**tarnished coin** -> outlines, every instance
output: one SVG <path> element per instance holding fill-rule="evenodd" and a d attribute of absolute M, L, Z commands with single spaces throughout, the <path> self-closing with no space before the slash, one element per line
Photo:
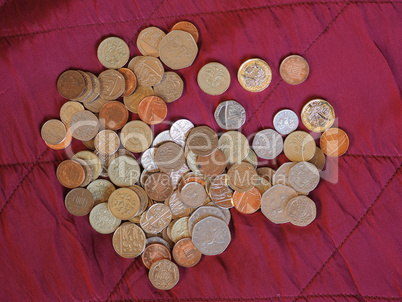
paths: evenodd
<path fill-rule="evenodd" d="M 204 186 L 196 182 L 190 182 L 186 184 L 185 184 L 183 188 L 181 189 L 180 196 L 181 201 L 187 206 L 191 208 L 195 208 L 200 206 L 204 203 L 206 198 L 207 198 L 206 192 Z"/>
<path fill-rule="evenodd" d="M 107 202 L 112 192 L 116 190 L 114 186 L 110 181 L 103 179 L 99 179 L 92 181 L 87 187 L 87 188 L 90 192 L 92 195 L 94 200 L 94 204 L 96 205 L 103 202 Z"/>
<path fill-rule="evenodd" d="M 144 188 L 150 198 L 156 201 L 163 201 L 170 197 L 170 196 L 173 192 L 173 185 L 172 181 L 168 175 L 164 173 L 155 173 L 151 175 L 150 175 L 146 181 L 145 180 Z"/>
<path fill-rule="evenodd" d="M 145 56 L 139 58 L 137 63 L 133 66 L 135 75 L 136 75 L 137 79 L 139 85 L 148 87 L 153 86 L 159 83 L 162 78 L 164 73 L 164 69 L 162 64 L 159 59 L 154 57 L 149 56 Z"/>
<path fill-rule="evenodd" d="M 77 162 L 73 160 L 65 160 L 59 164 L 56 171 L 56 175 L 58 180 L 64 187 L 69 188 L 74 188 L 78 187 L 84 182 L 85 176 L 85 171 L 83 167 Z"/>
<path fill-rule="evenodd" d="M 43 140 L 47 143 L 51 145 L 57 145 L 61 143 L 66 139 L 67 135 L 67 129 L 64 123 L 59 120 L 55 119 L 51 119 L 44 123 L 41 129 L 41 135 Z"/>
<path fill-rule="evenodd" d="M 185 163 L 185 159 L 184 155 L 183 150 L 180 146 L 175 143 L 171 142 L 165 142 L 159 146 L 156 150 L 154 154 L 154 159 L 156 164 L 159 168 L 161 172 L 166 172 L 164 173 L 173 172 L 179 170 L 183 165 Z"/>
<path fill-rule="evenodd" d="M 291 162 L 288 162 L 284 163 L 279 167 L 275 173 L 272 178 L 272 185 L 283 184 L 281 185 L 291 186 L 288 180 L 288 176 L 290 169 L 297 163 Z"/>
<path fill-rule="evenodd" d="M 241 162 L 233 165 L 228 171 L 227 175 L 228 185 L 234 190 L 238 192 L 245 192 L 251 190 L 255 186 L 257 179 L 257 172 L 251 164 L 245 162 Z"/>
<path fill-rule="evenodd" d="M 174 260 L 177 264 L 183 267 L 191 267 L 197 264 L 201 259 L 202 255 L 200 251 L 195 247 L 191 239 L 192 238 L 184 238 L 180 240 L 174 245 L 174 247 L 172 252 Z"/>
<path fill-rule="evenodd" d="M 207 176 L 215 176 L 221 174 L 225 171 L 227 163 L 227 159 L 224 153 L 219 149 L 215 149 L 211 154 L 204 156 L 197 156 L 196 163 L 198 170 L 203 174 Z"/>
<path fill-rule="evenodd" d="M 264 178 L 270 182 L 272 185 L 273 183 L 273 177 L 276 171 L 274 169 L 267 167 L 259 167 L 261 168 L 257 168 L 257 171 L 258 175 Z"/>
<path fill-rule="evenodd" d="M 97 117 L 91 112 L 87 110 L 79 111 L 74 114 L 71 119 L 69 125 L 69 129 L 73 137 L 79 140 L 83 141 L 87 141 L 93 138 L 97 135 L 99 128 L 99 121 Z"/>
<path fill-rule="evenodd" d="M 283 80 L 287 83 L 292 85 L 296 85 L 300 84 L 306 80 L 308 76 L 309 72 L 309 66 L 306 60 L 302 56 L 298 55 L 290 55 L 283 60 L 280 65 L 279 70 L 281 76 Z"/>
<path fill-rule="evenodd" d="M 140 168 L 137 162 L 133 157 L 125 156 L 120 156 L 114 159 L 110 164 L 108 168 L 108 174 L 111 181 L 117 186 L 122 187 L 126 187 L 134 185 L 138 181 L 140 174 Z"/>
<path fill-rule="evenodd" d="M 146 237 L 142 229 L 133 223 L 124 223 L 114 232 L 112 241 L 114 250 L 122 257 L 127 258 L 134 258 L 140 255 L 145 249 Z"/>
<path fill-rule="evenodd" d="M 137 86 L 137 79 L 134 73 L 131 69 L 127 68 L 121 68 L 116 71 L 120 72 L 122 74 L 125 80 L 125 90 L 123 94 L 122 93 L 122 97 L 126 97 L 132 94 L 135 90 Z"/>
<path fill-rule="evenodd" d="M 193 37 L 190 33 L 180 30 L 173 30 L 166 35 L 160 42 L 159 47 L 159 53 L 161 61 L 165 64 L 170 68 L 174 70 L 181 69 L 191 66 L 195 59 L 197 55 L 198 51 L 198 47 Z"/>
<path fill-rule="evenodd" d="M 124 104 L 118 101 L 110 101 L 104 105 L 101 109 L 99 113 L 99 120 L 106 129 L 117 130 L 121 129 L 128 121 L 129 114 L 127 109 Z"/>
<path fill-rule="evenodd" d="M 147 27 L 140 32 L 137 39 L 137 45 L 138 49 L 142 55 L 147 56 L 159 57 L 159 44 L 160 42 L 166 35 L 162 30 L 156 27 Z"/>
<path fill-rule="evenodd" d="M 258 132 L 254 137 L 252 145 L 254 150 L 259 157 L 265 159 L 273 159 L 277 157 L 281 153 L 283 149 L 283 140 L 280 134 L 275 131 L 276 130 L 270 129 L 265 129 Z"/>
<path fill-rule="evenodd" d="M 287 109 L 285 109 L 280 111 L 274 116 L 273 123 L 275 130 L 281 134 L 285 135 L 288 134 L 297 129 L 299 121 L 297 115 L 294 111 Z"/>
<path fill-rule="evenodd" d="M 284 152 L 286 157 L 290 160 L 295 162 L 304 161 L 308 161 L 314 156 L 316 148 L 315 142 L 312 136 L 306 132 L 302 131 L 294 131 L 285 138 L 284 145 Z"/>
<path fill-rule="evenodd" d="M 335 115 L 334 110 L 330 103 L 325 100 L 321 99 L 315 99 L 310 101 L 302 108 L 301 115 L 301 119 L 305 127 L 311 131 L 318 132 L 322 132 L 330 128 L 333 124 L 335 120 Z"/>
<path fill-rule="evenodd" d="M 105 104 L 110 101 L 109 100 L 103 99 L 99 97 L 93 101 L 88 103 L 84 103 L 84 107 L 94 113 L 99 113 L 101 108 L 102 108 L 104 104 Z"/>
<path fill-rule="evenodd" d="M 112 214 L 112 215 L 121 220 L 126 220 L 130 219 L 136 215 L 139 209 L 140 205 L 140 201 L 138 195 L 132 190 L 128 188 L 119 188 L 113 191 L 108 200 L 108 206 L 109 210 Z"/>
<path fill-rule="evenodd" d="M 258 58 L 254 58 L 246 61 L 241 65 L 238 71 L 238 80 L 241 86 L 248 91 L 253 92 L 259 92 L 264 90 L 268 87 L 271 82 L 272 78 L 272 73 L 271 69 L 268 64 L 264 61 Z"/>
<path fill-rule="evenodd" d="M 265 193 L 270 187 L 271 189 L 271 184 L 268 180 L 264 178 L 259 175 L 258 174 L 257 180 L 255 186 L 255 188 L 259 191 L 261 195 Z"/>
<path fill-rule="evenodd" d="M 161 98 L 167 103 L 171 103 L 175 101 L 182 96 L 184 85 L 183 81 L 179 75 L 174 72 L 170 71 L 164 73 L 161 81 L 153 87 L 154 89 L 155 95 Z"/>
<path fill-rule="evenodd" d="M 222 129 L 229 130 L 236 130 L 240 128 L 244 124 L 246 119 L 246 115 L 244 107 L 237 102 L 233 100 L 228 100 L 230 101 L 225 101 L 219 104 L 214 113 L 214 116 L 217 123 Z"/>
<path fill-rule="evenodd" d="M 255 187 L 250 190 L 245 192 L 234 192 L 233 197 L 233 204 L 236 209 L 240 212 L 244 214 L 250 214 L 254 213 L 260 208 L 261 202 L 261 195 L 257 188 L 256 189 Z"/>
<path fill-rule="evenodd" d="M 246 157 L 242 160 L 249 163 L 253 165 L 254 168 L 257 168 L 258 164 L 258 159 L 256 154 L 250 146 L 248 152 L 248 153 Z"/>
<path fill-rule="evenodd" d="M 197 41 L 198 43 L 199 34 L 197 29 L 195 25 L 190 22 L 186 21 L 180 21 L 173 26 L 171 30 L 181 30 L 190 33 L 193 37 L 196 43 Z"/>
<path fill-rule="evenodd" d="M 162 203 L 156 203 L 149 208 L 146 214 L 148 220 L 152 227 L 159 229 L 162 229 L 168 226 L 172 219 L 172 213 L 169 207 L 166 205 Z"/>
<path fill-rule="evenodd" d="M 291 223 L 297 226 L 306 226 L 310 224 L 315 219 L 316 215 L 316 206 L 314 202 L 308 197 L 303 195 L 299 195 L 290 199 L 287 204 L 285 210 L 288 218 Z"/>
<path fill-rule="evenodd" d="M 297 192 L 292 188 L 284 185 L 279 184 L 273 186 L 262 195 L 261 204 L 261 212 L 272 222 L 276 224 L 280 224 L 290 222 L 285 212 L 285 208 L 288 201 L 293 197 L 297 196 Z"/>
<path fill-rule="evenodd" d="M 108 69 L 100 73 L 98 77 L 101 85 L 100 94 L 100 98 L 108 100 L 115 100 L 123 94 L 125 90 L 125 79 L 123 75 L 117 71 L 112 69 Z"/>
<path fill-rule="evenodd" d="M 324 168 L 326 162 L 326 158 L 325 155 L 322 150 L 318 147 L 316 147 L 316 151 L 313 157 L 308 161 L 311 163 L 315 165 L 319 172 L 320 171 Z"/>
<path fill-rule="evenodd" d="M 82 141 L 82 142 L 87 148 L 91 150 L 95 150 L 95 146 L 94 144 L 95 138 L 92 139 L 87 141 Z"/>
<path fill-rule="evenodd" d="M 189 132 L 194 126 L 192 122 L 186 119 L 180 119 L 175 122 L 172 125 L 170 129 L 170 136 L 174 142 L 178 144 L 183 147 L 185 143 L 185 140 Z"/>
<path fill-rule="evenodd" d="M 230 74 L 226 67 L 222 64 L 217 62 L 211 62 L 203 66 L 198 73 L 197 80 L 199 86 L 201 90 L 210 95 L 219 95 L 225 92 L 229 88 L 230 82 Z"/>
<path fill-rule="evenodd" d="M 82 188 L 75 188 L 68 193 L 65 198 L 65 204 L 66 208 L 72 215 L 79 216 L 84 216 L 88 214 L 92 209 L 94 205 L 94 199 L 90 191 L 86 189 Z"/>
<path fill-rule="evenodd" d="M 170 251 L 167 247 L 162 244 L 158 243 L 157 243 L 152 244 L 147 246 L 142 254 L 142 261 L 145 267 L 149 269 L 152 265 L 154 263 L 160 260 L 165 259 L 171 260 L 171 256 Z"/>
<path fill-rule="evenodd" d="M 228 131 L 221 135 L 218 142 L 218 147 L 225 155 L 229 164 L 234 164 L 240 162 L 247 156 L 249 148 L 249 143 L 247 139 L 241 132 L 235 131 Z"/>
<path fill-rule="evenodd" d="M 76 70 L 67 70 L 60 75 L 57 81 L 57 87 L 58 91 L 63 98 L 68 99 L 73 99 L 78 97 L 83 94 L 86 87 L 84 77 L 81 73 Z"/>
<path fill-rule="evenodd" d="M 157 147 L 166 142 L 171 142 L 173 141 L 171 137 L 170 136 L 170 131 L 168 130 L 164 130 L 166 131 L 163 131 L 157 135 L 156 136 L 153 142 L 152 141 L 152 146 Z"/>
<path fill-rule="evenodd" d="M 148 274 L 149 279 L 153 286 L 158 289 L 163 290 L 169 290 L 177 284 L 179 280 L 179 271 L 177 265 L 171 261 L 166 259 L 163 259 L 156 262 L 152 265 Z"/>
<path fill-rule="evenodd" d="M 97 76 L 89 72 L 86 72 L 86 73 L 89 77 L 91 81 L 92 86 L 92 90 L 91 91 L 86 98 L 81 101 L 84 103 L 84 105 L 87 103 L 91 103 L 97 99 L 99 97 L 100 93 L 100 82 Z"/>
<path fill-rule="evenodd" d="M 233 191 L 230 188 L 227 183 L 227 176 L 226 174 L 222 174 L 213 178 L 210 185 L 209 190 L 209 194 L 213 203 L 222 208 L 229 208 L 233 207 L 232 199 L 233 195 Z"/>
<path fill-rule="evenodd" d="M 85 150 L 83 151 L 78 152 L 71 158 L 74 159 L 81 159 L 85 161 L 91 167 L 92 171 L 92 181 L 98 178 L 101 172 L 102 168 L 102 164 L 98 156 L 92 152 L 90 151 Z"/>
<path fill-rule="evenodd" d="M 186 145 L 194 154 L 198 155 L 202 155 L 204 156 L 210 154 L 213 150 L 217 148 L 218 144 L 218 136 L 214 130 L 207 126 L 199 126 L 194 128 L 189 132 L 188 137 L 186 141 Z"/>
<path fill-rule="evenodd" d="M 323 133 L 320 139 L 320 146 L 322 151 L 328 156 L 333 157 L 337 157 L 341 156 L 348 150 L 349 146 L 349 140 L 348 136 L 345 131 L 339 128 L 331 128 Z"/>
<path fill-rule="evenodd" d="M 200 221 L 194 226 L 193 235 L 192 239 L 195 246 L 202 254 L 207 255 L 217 255 L 223 253 L 228 246 L 231 240 L 231 236 L 230 231 L 226 223 L 222 220 L 212 216 L 210 216 Z"/>
<path fill-rule="evenodd" d="M 153 138 L 153 134 L 151 128 L 147 124 L 143 122 L 138 120 L 133 120 L 135 121 L 128 122 L 123 128 L 120 135 L 120 138 L 123 146 L 128 150 L 135 153 L 139 153 L 145 151 L 151 145 Z"/>
<path fill-rule="evenodd" d="M 188 224 L 189 217 L 183 217 L 176 220 L 173 224 L 171 228 L 171 237 L 173 242 L 175 242 L 175 243 L 184 238 L 191 238 L 191 235 L 189 231 Z"/>
<path fill-rule="evenodd" d="M 123 98 L 123 101 L 126 107 L 129 111 L 134 113 L 138 113 L 138 107 L 140 102 L 146 97 L 150 96 L 154 96 L 154 91 L 152 87 L 140 86 L 139 84 L 136 90 L 135 90 L 133 94 L 130 95 Z"/>
<path fill-rule="evenodd" d="M 194 227 L 196 223 L 207 217 L 212 216 L 216 217 L 225 221 L 225 216 L 221 210 L 217 207 L 213 206 L 201 206 L 193 212 L 189 218 L 188 222 L 188 226 L 190 234 L 192 234 L 193 230 Z"/>
<path fill-rule="evenodd" d="M 120 145 L 120 140 L 118 136 L 114 131 L 110 130 L 102 130 L 96 135 L 94 143 L 95 147 L 96 150 L 100 153 L 109 155 L 115 153 L 118 149 Z"/>
<path fill-rule="evenodd" d="M 306 162 L 299 162 L 290 169 L 288 177 L 290 185 L 298 192 L 307 195 L 311 191 L 315 189 L 319 182 L 320 178 L 319 172 L 317 168 L 313 164 Z"/>
<path fill-rule="evenodd" d="M 179 195 L 177 191 L 174 191 L 172 195 L 167 199 L 165 200 L 165 204 L 169 207 L 172 213 L 172 219 L 174 219 L 182 217 L 189 216 L 191 212 L 191 208 L 189 208 L 183 204 L 183 203 L 180 199 Z"/>
<path fill-rule="evenodd" d="M 109 234 L 114 232 L 118 228 L 121 223 L 121 220 L 117 218 L 112 215 L 108 208 L 108 204 L 106 203 L 101 203 L 95 206 L 91 211 L 89 217 L 89 221 L 93 229 L 102 234 Z"/>
<path fill-rule="evenodd" d="M 128 46 L 125 41 L 120 38 L 116 37 L 110 37 L 103 40 L 100 44 L 97 50 L 97 55 L 100 62 L 105 68 L 109 68 L 116 69 L 123 67 L 128 61 L 130 55 Z"/>
<path fill-rule="evenodd" d="M 56 145 L 54 145 L 50 144 L 45 141 L 45 144 L 50 148 L 54 150 L 61 150 L 66 148 L 71 144 L 72 138 L 71 132 L 69 130 L 68 126 L 66 125 L 67 132 L 66 137 L 62 142 Z"/>
<path fill-rule="evenodd" d="M 155 162 L 154 159 L 154 155 L 156 148 L 150 148 L 146 150 L 145 150 L 141 156 L 141 163 L 144 169 L 150 171 L 152 171 L 158 169 L 158 167 Z"/>
<path fill-rule="evenodd" d="M 90 165 L 84 160 L 78 158 L 74 158 L 73 160 L 79 163 L 84 169 L 85 176 L 84 180 L 80 186 L 81 187 L 85 187 L 91 182 L 93 175 L 92 169 Z"/>
<path fill-rule="evenodd" d="M 63 123 L 67 125 L 68 125 L 72 117 L 76 112 L 85 110 L 83 105 L 81 103 L 74 101 L 69 101 L 65 103 L 64 103 L 60 110 L 60 118 Z"/>
<path fill-rule="evenodd" d="M 164 120 L 167 114 L 167 107 L 165 102 L 160 98 L 156 96 L 150 96 L 144 98 L 140 103 L 138 107 L 138 114 L 141 120 L 150 125 L 159 124 Z"/>
<path fill-rule="evenodd" d="M 90 76 L 86 73 L 80 70 L 77 71 L 82 74 L 84 78 L 85 82 L 85 87 L 84 92 L 78 97 L 71 100 L 76 101 L 83 102 L 87 101 L 88 98 L 92 92 L 93 88 L 92 87 L 92 81 Z"/>

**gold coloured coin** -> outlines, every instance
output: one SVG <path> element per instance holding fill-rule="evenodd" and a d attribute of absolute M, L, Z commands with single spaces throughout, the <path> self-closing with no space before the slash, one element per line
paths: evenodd
<path fill-rule="evenodd" d="M 264 61 L 258 58 L 254 58 L 246 61 L 241 65 L 238 71 L 238 80 L 241 86 L 248 91 L 253 92 L 260 92 L 264 90 L 268 87 L 271 82 L 272 78 L 272 72 L 270 66 Z"/>
<path fill-rule="evenodd" d="M 335 120 L 335 115 L 334 110 L 330 103 L 325 100 L 321 99 L 315 99 L 308 102 L 303 108 L 301 112 L 301 119 L 305 127 L 311 131 L 316 132 L 322 132 L 330 128 L 333 124 Z"/>
<path fill-rule="evenodd" d="M 60 110 L 60 118 L 63 123 L 67 125 L 68 125 L 72 117 L 76 112 L 85 110 L 83 105 L 80 103 L 76 101 L 69 101 L 64 104 L 63 105 Z"/>
<path fill-rule="evenodd" d="M 108 206 L 109 210 L 112 214 L 112 215 L 121 220 L 126 220 L 130 219 L 136 215 L 140 207 L 140 200 L 137 194 L 132 190 L 128 188 L 119 188 L 111 193 L 108 200 Z"/>
<path fill-rule="evenodd" d="M 127 109 L 131 112 L 138 114 L 138 107 L 140 102 L 146 97 L 155 95 L 154 91 L 152 87 L 141 86 L 139 85 L 134 92 L 134 93 L 129 96 L 125 97 L 123 97 L 123 101 Z"/>
<path fill-rule="evenodd" d="M 108 204 L 105 202 L 97 205 L 91 210 L 89 217 L 89 221 L 94 230 L 102 234 L 109 234 L 114 232 L 118 228 L 121 223 L 121 220 L 115 217 L 111 213 L 108 208 Z"/>
<path fill-rule="evenodd" d="M 153 138 L 153 134 L 151 128 L 145 123 L 139 120 L 135 120 L 128 123 L 124 126 L 121 132 L 120 137 L 123 146 L 128 150 L 135 153 L 139 153 L 144 151 L 149 148 L 152 142 Z"/>
<path fill-rule="evenodd" d="M 138 49 L 142 55 L 147 56 L 159 57 L 159 44 L 160 42 L 166 35 L 162 30 L 156 27 L 152 26 L 144 29 L 139 33 L 137 40 L 137 45 Z"/>
<path fill-rule="evenodd" d="M 146 243 L 146 237 L 142 229 L 133 223 L 124 223 L 114 232 L 112 241 L 113 243 L 113 247 L 118 254 L 122 257 L 127 258 L 134 258 L 140 255 L 144 251 Z"/>
<path fill-rule="evenodd" d="M 293 162 L 308 161 L 314 156 L 316 148 L 315 142 L 312 136 L 306 132 L 302 131 L 294 131 L 286 137 L 284 144 L 284 152 L 286 157 Z"/>
<path fill-rule="evenodd" d="M 212 62 L 203 66 L 198 73 L 197 80 L 199 86 L 201 90 L 210 95 L 219 95 L 225 92 L 229 88 L 230 82 L 230 74 L 226 67 L 220 63 L 216 62 Z"/>
<path fill-rule="evenodd" d="M 97 51 L 97 55 L 100 62 L 105 68 L 109 68 L 116 69 L 123 67 L 127 62 L 129 58 L 130 54 L 129 52 L 129 48 L 125 41 L 120 38 L 116 37 L 110 37 L 103 40 L 100 44 Z"/>

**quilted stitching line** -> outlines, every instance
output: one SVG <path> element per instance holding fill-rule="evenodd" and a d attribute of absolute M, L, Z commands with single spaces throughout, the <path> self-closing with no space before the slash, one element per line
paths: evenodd
<path fill-rule="evenodd" d="M 387 182 L 381 189 L 378 195 L 360 218 L 356 224 L 352 229 L 346 236 L 342 242 L 338 245 L 328 258 L 316 272 L 313 276 L 304 287 L 300 291 L 298 296 L 292 301 L 294 302 L 298 300 L 301 296 L 299 295 L 304 292 L 321 273 L 325 267 L 329 262 L 335 255 L 344 244 L 357 229 L 361 223 L 365 218 L 375 204 L 379 199 L 385 190 L 392 181 L 399 171 L 402 166 L 402 164 L 399 165 L 399 166 L 391 176 Z"/>
<path fill-rule="evenodd" d="M 112 25 L 130 23 L 140 21 L 161 20 L 173 18 L 191 17 L 195 17 L 203 15 L 208 15 L 221 14 L 241 12 L 253 11 L 257 10 L 277 8 L 284 8 L 293 6 L 310 5 L 319 5 L 340 4 L 344 3 L 351 4 L 397 4 L 402 3 L 402 1 L 357 1 L 351 1 L 346 0 L 342 1 L 330 1 L 314 2 L 310 1 L 302 2 L 290 3 L 267 5 L 263 6 L 251 7 L 221 11 L 216 11 L 197 13 L 190 13 L 178 15 L 173 15 L 160 17 L 148 18 L 139 18 L 127 20 L 110 22 L 102 22 L 86 24 L 82 24 L 49 29 L 31 32 L 23 33 L 11 34 L 7 34 L 0 36 L 0 38 L 5 38 L 26 37 L 40 34 L 44 34 L 55 31 L 60 31 L 68 29 L 72 29 L 86 27 L 106 25 Z"/>
<path fill-rule="evenodd" d="M 0 164 L 0 168 L 2 168 L 13 167 L 22 165 L 25 166 L 30 164 L 34 164 L 37 162 L 35 161 L 31 162 L 22 162 L 6 164 Z M 58 163 L 62 161 L 63 160 L 56 159 L 58 160 L 44 161 L 38 161 L 37 164 L 41 164 Z"/>

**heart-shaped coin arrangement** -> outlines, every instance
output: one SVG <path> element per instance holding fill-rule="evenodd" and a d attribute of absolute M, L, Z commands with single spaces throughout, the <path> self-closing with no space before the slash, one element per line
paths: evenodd
<path fill-rule="evenodd" d="M 168 34 L 153 26 L 140 31 L 137 41 L 137 46 L 142 55 L 133 58 L 126 68 L 122 67 L 129 61 L 129 48 L 121 38 L 111 37 L 100 42 L 97 54 L 100 62 L 108 69 L 96 76 L 91 73 L 78 70 L 68 70 L 62 73 L 57 82 L 58 92 L 68 100 L 60 110 L 60 120 L 52 119 L 43 124 L 41 135 L 50 148 L 60 150 L 69 146 L 73 137 L 81 141 L 91 150 L 81 151 L 59 164 L 56 173 L 61 185 L 73 189 L 65 196 L 65 206 L 70 213 L 77 216 L 89 215 L 89 222 L 96 231 L 103 234 L 113 233 L 112 246 L 121 257 L 132 258 L 140 256 L 148 269 L 150 282 L 158 289 L 167 290 L 175 286 L 179 279 L 179 269 L 172 259 L 183 268 L 196 265 L 203 255 L 218 255 L 225 251 L 231 240 L 231 234 L 228 226 L 231 216 L 229 209 L 233 207 L 242 214 L 252 214 L 259 210 L 272 222 L 278 224 L 289 222 L 297 226 L 308 226 L 316 217 L 316 205 L 307 195 L 320 183 L 319 171 L 325 166 L 325 156 L 339 156 L 346 152 L 349 142 L 345 131 L 332 127 L 335 117 L 334 110 L 327 101 L 320 99 L 311 100 L 302 108 L 301 120 L 309 130 L 322 133 L 319 149 L 312 136 L 304 131 L 296 131 L 299 121 L 297 114 L 287 109 L 276 113 L 273 122 L 275 129 L 264 129 L 255 134 L 251 147 L 247 138 L 238 130 L 246 122 L 246 112 L 241 104 L 233 100 L 225 101 L 218 105 L 214 114 L 217 124 L 226 131 L 220 136 L 206 125 L 195 126 L 187 118 L 174 121 L 171 127 L 154 138 L 150 125 L 162 123 L 167 113 L 167 103 L 176 101 L 183 93 L 183 81 L 177 73 L 170 71 L 165 72 L 162 62 L 171 69 L 186 68 L 192 64 L 197 54 L 198 31 L 191 22 L 183 21 L 176 24 Z M 238 70 L 238 81 L 247 91 L 258 92 L 268 88 L 272 75 L 269 65 L 258 57 L 244 62 Z M 206 94 L 219 95 L 229 89 L 230 75 L 226 67 L 216 61 L 207 64 L 199 71 L 197 80 L 200 87 Z M 294 55 L 288 57 L 281 63 L 280 74 L 284 81 L 293 85 L 302 83 L 308 76 L 309 68 L 305 58 Z M 283 151 L 290 162 L 284 163 L 276 171 L 268 167 L 257 167 L 258 158 L 274 159 Z M 129 121 L 129 112 L 138 113 L 140 120 Z M 141 153 L 141 167 L 131 152 Z M 122 95 L 124 102 L 116 101 Z M 281 135 L 287 135 L 284 141 Z"/>

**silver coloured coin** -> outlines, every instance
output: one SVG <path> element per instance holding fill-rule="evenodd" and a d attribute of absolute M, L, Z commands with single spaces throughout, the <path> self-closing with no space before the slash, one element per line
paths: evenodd
<path fill-rule="evenodd" d="M 188 226 L 190 233 L 191 234 L 196 223 L 207 217 L 212 216 L 216 217 L 224 221 L 225 221 L 225 216 L 222 211 L 221 212 L 219 208 L 211 206 L 201 206 L 192 213 L 188 221 Z"/>
<path fill-rule="evenodd" d="M 144 151 L 141 157 L 141 163 L 144 169 L 150 171 L 158 169 L 158 167 L 155 162 L 154 159 L 154 155 L 156 148 L 152 148 L 152 147 Z"/>
<path fill-rule="evenodd" d="M 217 208 L 224 214 L 225 218 L 226 219 L 224 219 L 227 224 L 229 224 L 231 219 L 231 217 L 230 210 L 228 208 L 224 208 L 220 207 L 213 202 L 209 202 L 209 203 L 205 205 L 215 207 Z"/>
<path fill-rule="evenodd" d="M 192 122 L 186 119 L 180 119 L 173 123 L 170 129 L 170 136 L 174 142 L 182 146 L 184 146 L 185 142 L 185 139 L 187 134 L 190 129 L 194 128 L 194 126 Z"/>
<path fill-rule="evenodd" d="M 173 141 L 170 135 L 169 130 L 165 130 L 157 135 L 154 140 L 152 144 L 153 147 L 156 147 L 162 143 L 170 141 Z"/>
<path fill-rule="evenodd" d="M 255 152 L 260 158 L 267 159 L 273 159 L 277 157 L 283 150 L 283 138 L 279 133 L 272 129 L 265 129 L 258 132 L 254 137 L 252 145 Z"/>
<path fill-rule="evenodd" d="M 219 104 L 215 111 L 214 116 L 217 123 L 222 129 L 229 130 L 236 130 L 240 128 L 245 122 L 246 118 L 246 114 L 245 110 L 243 106 L 237 102 L 233 100 L 229 100 L 223 102 Z"/>
<path fill-rule="evenodd" d="M 170 251 L 170 247 L 167 241 L 160 237 L 156 236 L 152 237 L 150 237 L 146 239 L 146 246 L 147 246 L 154 243 L 158 243 L 162 244 L 168 248 Z"/>
<path fill-rule="evenodd" d="M 285 109 L 280 111 L 274 116 L 273 123 L 275 130 L 284 135 L 288 134 L 297 129 L 299 122 L 299 120 L 297 115 L 294 111 L 287 109 Z"/>

